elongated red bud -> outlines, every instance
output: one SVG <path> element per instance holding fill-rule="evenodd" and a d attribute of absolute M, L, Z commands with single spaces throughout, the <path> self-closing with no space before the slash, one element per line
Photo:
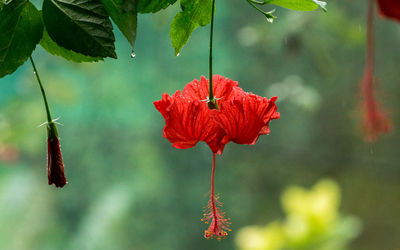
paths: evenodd
<path fill-rule="evenodd" d="M 64 166 L 58 136 L 57 130 L 54 122 L 50 122 L 47 126 L 48 136 L 48 147 L 47 162 L 48 184 L 50 185 L 55 184 L 56 187 L 64 187 L 67 183 L 64 172 Z"/>

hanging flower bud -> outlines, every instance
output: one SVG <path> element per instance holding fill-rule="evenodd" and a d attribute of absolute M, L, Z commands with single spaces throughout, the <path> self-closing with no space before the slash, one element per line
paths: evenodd
<path fill-rule="evenodd" d="M 60 146 L 57 129 L 55 123 L 52 121 L 47 124 L 48 142 L 47 166 L 48 182 L 49 185 L 55 184 L 56 187 L 62 187 L 67 184 L 64 172 L 64 166 Z"/>
<path fill-rule="evenodd" d="M 48 144 L 47 164 L 48 184 L 50 185 L 55 184 L 56 187 L 64 187 L 67 183 L 64 173 L 64 167 L 57 130 L 55 122 L 57 120 L 52 120 L 49 107 L 47 100 L 46 94 L 41 81 L 39 75 L 32 57 L 30 55 L 30 61 L 32 65 L 34 73 L 38 82 L 42 95 L 46 112 L 47 119 L 46 125 L 47 126 Z"/>

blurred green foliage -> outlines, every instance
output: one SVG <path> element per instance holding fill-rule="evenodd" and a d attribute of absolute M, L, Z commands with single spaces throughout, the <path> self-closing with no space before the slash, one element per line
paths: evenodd
<path fill-rule="evenodd" d="M 340 250 L 347 249 L 348 242 L 358 235 L 360 231 L 360 223 L 357 218 L 349 216 L 343 216 L 339 214 L 340 196 L 340 191 L 338 186 L 334 181 L 328 180 L 321 180 L 310 190 L 295 186 L 287 188 L 282 195 L 282 205 L 286 213 L 286 218 L 282 221 L 275 221 L 270 223 L 265 226 L 248 226 L 240 229 L 236 237 L 236 241 L 239 249 L 246 250 L 288 250 L 292 249 L 327 250 Z"/>
<path fill-rule="evenodd" d="M 165 249 L 233 249 L 235 236 L 240 228 L 249 225 L 264 225 L 283 217 L 279 201 L 281 192 L 291 185 L 309 187 L 324 176 L 334 179 L 342 189 L 341 213 L 356 215 L 363 223 L 363 232 L 348 248 L 362 250 L 399 249 L 400 174 L 399 135 L 396 131 L 383 137 L 374 144 L 365 144 L 362 137 L 359 103 L 359 82 L 363 75 L 365 55 L 365 3 L 361 1 L 329 1 L 329 12 L 298 12 L 279 9 L 279 18 L 271 25 L 245 1 L 220 1 L 216 10 L 214 57 L 215 73 L 237 80 L 244 90 L 268 97 L 275 95 L 282 96 L 277 105 L 282 118 L 271 123 L 271 135 L 261 137 L 255 146 L 229 144 L 217 160 L 216 177 L 216 192 L 221 192 L 225 210 L 232 221 L 232 231 L 225 241 L 206 241 L 202 235 L 207 226 L 200 222 L 203 206 L 207 204 L 212 154 L 203 142 L 191 149 L 177 150 L 162 135 L 164 120 L 151 103 L 165 92 L 173 93 L 195 78 L 208 73 L 208 28 L 197 28 L 179 57 L 174 57 L 168 34 L 169 26 L 179 8 L 178 4 L 154 15 L 139 15 L 138 24 L 139 36 L 135 44 L 136 57 L 132 60 L 130 44 L 117 32 L 117 60 L 108 59 L 96 64 L 73 64 L 38 49 L 33 56 L 46 89 L 54 118 L 61 116 L 59 129 L 68 185 L 61 190 L 47 185 L 46 166 L 46 129 L 37 126 L 45 121 L 44 107 L 31 67 L 28 62 L 14 74 L 0 80 L 0 238 L 2 249 L 12 250 L 81 249 L 85 250 L 134 249 L 142 250 Z M 390 107 L 394 126 L 399 125 L 400 62 L 397 48 L 400 41 L 399 24 L 376 17 L 376 74 L 380 82 L 379 98 L 384 107 Z"/>

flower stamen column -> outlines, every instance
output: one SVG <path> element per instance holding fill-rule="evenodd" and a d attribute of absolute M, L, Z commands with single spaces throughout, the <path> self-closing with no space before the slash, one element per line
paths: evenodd
<path fill-rule="evenodd" d="M 230 231 L 229 226 L 231 223 L 229 218 L 225 218 L 225 213 L 221 211 L 220 207 L 224 204 L 218 200 L 220 196 L 215 196 L 214 185 L 215 163 L 216 158 L 216 154 L 213 152 L 213 162 L 211 178 L 211 190 L 210 199 L 207 205 L 204 210 L 202 221 L 205 221 L 206 224 L 210 223 L 209 229 L 205 230 L 204 237 L 208 239 L 215 236 L 219 241 L 223 237 L 225 237 L 229 234 L 225 231 Z"/>

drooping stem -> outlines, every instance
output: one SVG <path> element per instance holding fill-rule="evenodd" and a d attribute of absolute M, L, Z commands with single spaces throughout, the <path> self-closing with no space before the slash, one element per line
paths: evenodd
<path fill-rule="evenodd" d="M 250 2 L 261 5 L 264 5 L 268 3 L 268 1 L 263 1 L 249 0 Z"/>
<path fill-rule="evenodd" d="M 257 10 L 261 13 L 263 14 L 266 12 L 264 11 L 255 5 L 254 3 L 259 4 L 261 3 L 259 3 L 251 0 L 247 0 L 248 3 Z"/>
<path fill-rule="evenodd" d="M 215 0 L 213 0 L 212 3 L 211 19 L 210 36 L 209 55 L 209 102 L 216 103 L 213 92 L 213 88 L 212 71 L 212 65 L 213 41 L 213 34 L 214 22 L 215 4 Z"/>
<path fill-rule="evenodd" d="M 52 123 L 52 120 L 48 103 L 47 99 L 46 94 L 41 81 L 39 75 L 32 57 L 30 55 L 30 61 L 32 65 L 34 72 L 35 75 L 39 85 L 41 91 L 45 106 L 47 118 L 48 123 Z"/>
<path fill-rule="evenodd" d="M 268 12 L 264 11 L 258 7 L 257 6 L 256 4 L 261 5 L 267 4 L 269 2 L 260 2 L 253 0 L 247 0 L 248 3 L 254 8 L 261 13 L 266 17 L 268 22 L 272 23 L 275 18 L 277 18 L 272 14 L 276 11 L 274 10 Z"/>

